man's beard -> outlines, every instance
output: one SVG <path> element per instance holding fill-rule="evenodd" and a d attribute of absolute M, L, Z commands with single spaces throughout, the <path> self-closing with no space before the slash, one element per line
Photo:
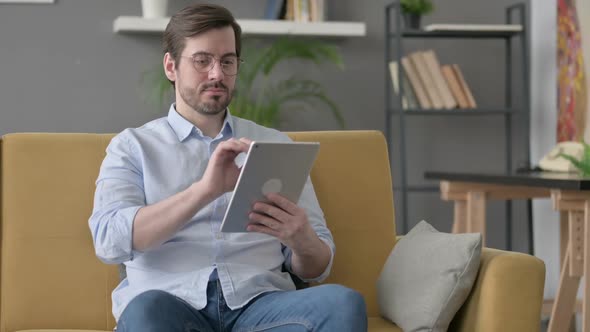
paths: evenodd
<path fill-rule="evenodd" d="M 230 91 L 225 85 L 220 82 L 211 83 L 205 84 L 197 89 L 185 87 L 180 89 L 180 96 L 186 104 L 198 113 L 204 115 L 215 115 L 224 111 L 230 103 L 233 95 L 233 91 Z M 214 101 L 200 101 L 201 92 L 202 93 L 208 88 L 221 88 L 226 90 L 226 96 L 214 96 L 210 97 Z"/>

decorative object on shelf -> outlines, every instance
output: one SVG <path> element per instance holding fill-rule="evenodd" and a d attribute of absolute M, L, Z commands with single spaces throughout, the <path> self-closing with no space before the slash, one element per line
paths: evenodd
<path fill-rule="evenodd" d="M 584 151 L 585 147 L 583 143 L 572 141 L 564 141 L 560 142 L 541 158 L 541 159 L 538 163 L 538 168 L 544 171 L 557 172 L 577 172 L 578 168 L 567 158 L 573 158 L 576 160 L 580 160 L 584 158 Z M 569 157 L 564 157 L 566 155 Z"/>
<path fill-rule="evenodd" d="M 583 141 L 580 142 L 583 146 L 583 153 L 580 159 L 573 155 L 565 153 L 559 153 L 559 157 L 560 156 L 570 161 L 572 165 L 576 168 L 581 175 L 586 177 L 590 177 L 590 145 Z"/>
<path fill-rule="evenodd" d="M 403 16 L 404 25 L 408 29 L 420 29 L 420 25 L 421 17 L 432 12 L 434 8 L 433 4 L 431 0 L 400 0 L 400 4 Z"/>
<path fill-rule="evenodd" d="M 331 63 L 339 68 L 343 68 L 343 62 L 338 50 L 333 46 L 317 40 L 290 38 L 279 38 L 266 47 L 261 47 L 258 41 L 245 38 L 241 56 L 246 62 L 241 66 L 237 77 L 236 90 L 230 106 L 233 115 L 250 120 L 269 127 L 277 127 L 279 123 L 279 114 L 287 109 L 289 105 L 302 105 L 304 110 L 313 107 L 319 110 L 328 109 L 342 128 L 346 124 L 336 104 L 326 93 L 321 84 L 316 81 L 299 77 L 294 75 L 282 80 L 273 80 L 271 76 L 276 66 L 288 60 L 294 60 L 312 62 L 317 65 Z M 142 74 L 142 84 L 147 92 L 146 101 L 161 107 L 170 96 L 172 86 L 165 76 L 162 65 L 160 63 L 153 69 Z"/>
<path fill-rule="evenodd" d="M 144 18 L 161 18 L 166 17 L 167 14 L 168 0 L 141 0 L 142 10 L 142 14 Z"/>

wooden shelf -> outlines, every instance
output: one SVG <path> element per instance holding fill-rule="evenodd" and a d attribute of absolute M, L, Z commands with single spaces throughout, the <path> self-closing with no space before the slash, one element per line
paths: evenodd
<path fill-rule="evenodd" d="M 435 31 L 413 30 L 405 30 L 401 33 L 402 37 L 417 38 L 454 38 L 479 39 L 508 38 L 521 35 L 523 33 L 520 31 L 474 31 L 470 30 L 456 31 Z M 396 33 L 391 33 L 389 36 L 393 38 L 396 37 Z"/>
<path fill-rule="evenodd" d="M 521 110 L 513 108 L 478 108 L 474 109 L 408 109 L 404 109 L 403 112 L 405 116 L 420 116 L 424 115 L 443 116 L 456 116 L 463 115 L 467 116 L 490 115 L 495 115 L 518 114 Z M 389 112 L 393 115 L 399 115 L 400 111 L 397 109 L 389 109 Z"/>
<path fill-rule="evenodd" d="M 284 35 L 307 36 L 340 37 L 360 37 L 366 35 L 366 24 L 362 22 L 301 22 L 274 20 L 252 20 L 244 19 L 238 21 L 242 29 L 244 35 Z M 145 34 L 158 34 L 163 32 L 170 18 L 165 18 L 147 19 L 142 17 L 132 16 L 120 16 L 115 19 L 113 25 L 113 32 L 118 33 Z"/>

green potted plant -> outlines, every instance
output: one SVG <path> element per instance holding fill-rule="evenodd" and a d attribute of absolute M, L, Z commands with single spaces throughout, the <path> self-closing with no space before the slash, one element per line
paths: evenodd
<path fill-rule="evenodd" d="M 274 69 L 280 64 L 290 60 L 308 62 L 318 65 L 330 63 L 342 69 L 343 64 L 340 54 L 334 46 L 317 40 L 290 38 L 286 37 L 278 39 L 266 47 L 261 47 L 257 40 L 247 40 L 243 49 L 243 57 L 246 61 L 240 69 L 237 80 L 237 90 L 231 105 L 232 112 L 238 116 L 249 119 L 266 126 L 277 127 L 280 112 L 287 109 L 288 105 L 292 103 L 321 110 L 329 110 L 341 126 L 344 126 L 344 121 L 334 101 L 328 97 L 320 83 L 296 75 L 292 75 L 285 79 L 272 79 L 271 75 Z"/>
<path fill-rule="evenodd" d="M 422 16 L 428 14 L 433 11 L 434 7 L 431 0 L 400 0 L 400 4 L 402 15 L 404 22 L 404 26 L 409 29 L 420 29 L 420 21 Z"/>
<path fill-rule="evenodd" d="M 244 60 L 237 77 L 236 90 L 231 103 L 229 107 L 233 115 L 254 121 L 262 125 L 276 128 L 279 123 L 279 116 L 281 112 L 289 109 L 289 104 L 296 104 L 302 108 L 312 108 L 316 110 L 326 110 L 330 111 L 340 126 L 344 128 L 344 120 L 336 104 L 325 92 L 321 84 L 316 81 L 300 77 L 294 74 L 284 79 L 278 79 L 271 75 L 278 65 L 290 60 L 309 62 L 318 65 L 330 63 L 342 69 L 343 64 L 340 54 L 334 46 L 315 40 L 291 38 L 280 38 L 266 46 L 261 46 L 258 41 L 246 39 L 243 44 L 241 56 Z M 159 67 L 145 73 L 143 79 L 148 91 L 148 101 L 157 105 L 162 106 L 172 90 L 172 86 L 165 76 L 161 64 Z"/>
<path fill-rule="evenodd" d="M 558 154 L 564 158 L 570 161 L 574 167 L 576 167 L 581 175 L 585 177 L 590 177 L 590 145 L 583 141 L 581 141 L 584 147 L 583 152 L 581 159 L 577 159 L 575 156 L 569 154 L 563 153 Z"/>

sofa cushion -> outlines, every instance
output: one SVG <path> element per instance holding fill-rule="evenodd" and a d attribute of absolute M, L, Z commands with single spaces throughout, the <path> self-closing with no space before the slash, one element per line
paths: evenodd
<path fill-rule="evenodd" d="M 467 297 L 475 280 L 479 266 L 481 251 L 481 234 L 451 234 L 439 232 L 423 220 L 405 236 L 400 239 L 392 251 L 383 268 L 377 284 L 379 306 L 382 315 L 397 324 L 406 332 L 419 331 L 439 332 L 446 331 L 452 319 Z"/>

